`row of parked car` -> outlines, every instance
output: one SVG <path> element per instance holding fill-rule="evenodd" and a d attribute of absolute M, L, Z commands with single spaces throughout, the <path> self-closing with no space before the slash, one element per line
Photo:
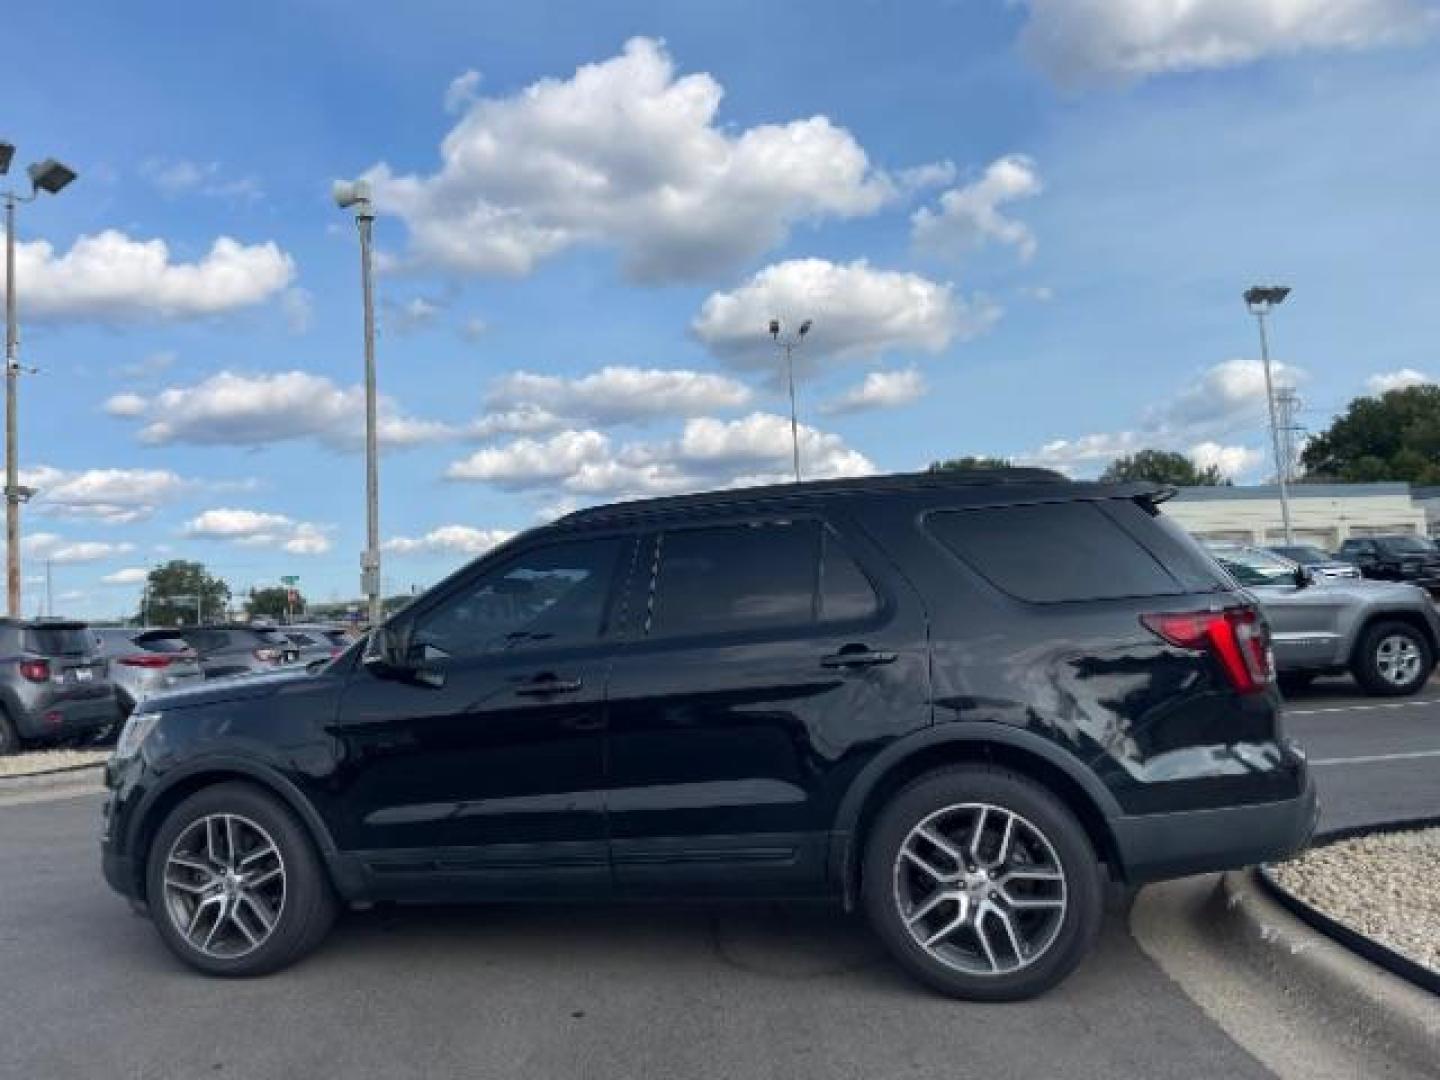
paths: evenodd
<path fill-rule="evenodd" d="M 1413 535 L 1380 535 L 1369 537 L 1353 537 L 1344 541 L 1340 549 L 1332 555 L 1313 545 L 1284 545 L 1267 548 L 1271 552 L 1306 567 L 1319 577 L 1349 579 L 1362 578 L 1413 584 L 1433 592 L 1440 591 L 1440 549 L 1433 540 Z"/>
<path fill-rule="evenodd" d="M 173 628 L 91 627 L 82 622 L 50 619 L 0 621 L 0 756 L 32 743 L 99 739 L 116 727 L 143 701 L 156 693 L 211 679 L 227 678 L 331 659 L 348 646 L 350 638 L 345 628 L 319 624 L 272 626 L 240 624 Z"/>

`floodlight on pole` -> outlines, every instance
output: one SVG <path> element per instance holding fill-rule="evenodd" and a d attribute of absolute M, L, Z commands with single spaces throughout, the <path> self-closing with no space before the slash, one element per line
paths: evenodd
<path fill-rule="evenodd" d="M 790 407 L 790 415 L 792 434 L 792 448 L 794 477 L 797 484 L 802 480 L 801 474 L 798 433 L 798 422 L 793 362 L 793 352 L 801 343 L 813 326 L 813 320 L 809 319 L 804 320 L 795 334 L 782 338 L 781 334 L 782 328 L 781 320 L 773 317 L 769 323 L 769 335 L 783 351 L 785 357 Z"/>
<path fill-rule="evenodd" d="M 1259 331 L 1271 437 L 1280 499 L 1284 538 L 1286 545 L 1294 544 L 1288 494 L 1288 464 L 1282 451 L 1266 326 L 1266 318 L 1276 306 L 1283 302 L 1292 290 L 1286 286 L 1271 285 L 1250 287 L 1243 295 L 1247 308 L 1256 318 Z"/>
<path fill-rule="evenodd" d="M 361 559 L 361 585 L 367 600 L 369 621 L 372 627 L 378 625 L 382 616 L 379 531 L 377 392 L 374 347 L 374 327 L 372 233 L 374 216 L 370 184 L 364 180 L 334 182 L 331 195 L 339 208 L 354 211 L 360 239 L 364 346 L 366 426 L 365 432 L 367 541 Z"/>
<path fill-rule="evenodd" d="M 13 617 L 21 616 L 20 505 L 31 497 L 33 491 L 18 482 L 18 377 L 22 370 L 19 361 L 16 270 L 16 209 L 19 204 L 34 201 L 40 193 L 56 194 L 78 177 L 74 170 L 51 157 L 26 166 L 31 189 L 28 197 L 10 189 L 0 193 L 5 205 L 6 263 L 6 338 L 5 361 L 6 394 L 5 469 L 7 611 Z M 7 175 L 15 153 L 14 144 L 0 140 L 0 175 Z"/>

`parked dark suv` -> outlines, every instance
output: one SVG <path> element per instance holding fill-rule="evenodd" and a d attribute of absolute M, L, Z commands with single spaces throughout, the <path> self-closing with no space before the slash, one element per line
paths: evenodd
<path fill-rule="evenodd" d="M 1338 554 L 1339 558 L 1356 564 L 1365 578 L 1406 582 L 1434 591 L 1440 589 L 1440 552 L 1430 540 L 1415 535 L 1394 535 L 1390 536 L 1356 537 L 1345 540 Z"/>
<path fill-rule="evenodd" d="M 26 743 L 59 741 L 94 736 L 118 723 L 115 689 L 107 678 L 107 661 L 97 653 L 92 633 L 84 623 L 48 619 L 26 620 L 0 618 L 0 755 L 16 752 Z"/>
<path fill-rule="evenodd" d="M 947 994 L 978 999 L 1021 999 L 1054 985 L 1078 964 L 1100 928 L 1104 875 L 1137 883 L 1282 857 L 1307 841 L 1317 807 L 1303 757 L 1283 735 L 1265 622 L 1211 560 L 1157 512 L 1158 487 L 1072 483 L 1044 470 L 1012 470 L 803 484 L 654 500 L 581 511 L 515 539 L 440 583 L 316 675 L 249 678 L 155 698 L 128 723 L 109 768 L 103 865 L 111 885 L 149 910 L 164 942 L 189 964 L 217 975 L 268 972 L 296 959 L 322 939 L 340 902 L 632 897 L 827 896 L 864 907 L 890 951 L 911 973 Z"/>

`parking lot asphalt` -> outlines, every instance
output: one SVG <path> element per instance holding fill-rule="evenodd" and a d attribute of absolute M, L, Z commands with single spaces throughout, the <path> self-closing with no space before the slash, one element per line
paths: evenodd
<path fill-rule="evenodd" d="M 90 795 L 0 807 L 0 1077 L 508 1077 L 855 1078 L 1064 1075 L 1070 1078 L 1270 1076 L 1183 994 L 1137 946 L 1126 928 L 1124 897 L 1116 897 L 1098 950 L 1075 977 L 1041 1001 L 1009 1006 L 962 1005 L 937 998 L 907 981 L 886 961 L 861 922 L 825 906 L 520 907 L 392 909 L 347 915 L 321 951 L 296 968 L 265 979 L 240 982 L 205 979 L 182 968 L 99 877 L 96 845 L 100 798 Z M 1440 813 L 1440 685 L 1424 697 L 1381 709 L 1343 684 L 1321 685 L 1291 704 L 1289 725 L 1316 763 L 1327 826 L 1373 820 L 1397 810 L 1409 816 Z"/>

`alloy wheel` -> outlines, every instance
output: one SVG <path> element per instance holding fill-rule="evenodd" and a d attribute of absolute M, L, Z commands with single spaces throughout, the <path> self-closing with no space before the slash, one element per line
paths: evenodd
<path fill-rule="evenodd" d="M 167 855 L 164 870 L 164 903 L 171 922 L 190 947 L 208 957 L 229 960 L 245 957 L 262 946 L 273 933 L 280 920 L 286 897 L 286 869 L 283 855 L 269 834 L 251 819 L 237 814 L 215 813 L 196 819 L 177 836 Z"/>
<path fill-rule="evenodd" d="M 934 811 L 910 830 L 900 848 L 893 867 L 894 898 L 903 923 L 914 942 L 934 959 L 954 969 L 971 975 L 1007 975 L 1035 964 L 1054 944 L 1067 912 L 1067 878 L 1051 843 L 1031 821 L 1005 808 L 983 803 L 964 803 Z"/>
<path fill-rule="evenodd" d="M 1415 680 L 1421 669 L 1422 657 L 1420 648 L 1411 638 L 1402 634 L 1393 634 L 1383 638 L 1378 644 L 1376 652 L 1376 667 L 1381 677 L 1391 684 L 1397 686 L 1407 685 Z"/>

